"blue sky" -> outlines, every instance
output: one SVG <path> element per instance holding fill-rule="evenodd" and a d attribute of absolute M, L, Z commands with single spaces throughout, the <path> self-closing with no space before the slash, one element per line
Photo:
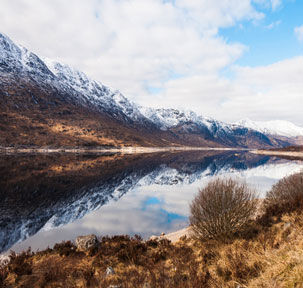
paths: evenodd
<path fill-rule="evenodd" d="M 261 11 L 265 14 L 265 18 L 256 23 L 249 21 L 242 22 L 232 27 L 221 29 L 220 30 L 219 34 L 229 42 L 238 42 L 247 46 L 247 51 L 235 62 L 237 65 L 252 66 L 268 65 L 288 58 L 298 56 L 303 54 L 303 43 L 299 42 L 294 32 L 294 28 L 303 24 L 303 1 L 286 1 L 274 11 L 269 8 L 261 9 Z"/>
<path fill-rule="evenodd" d="M 245 118 L 262 121 L 275 120 L 287 120 L 303 127 L 302 109 L 303 81 L 303 1 L 293 0 L 107 0 L 1 0 L 0 19 L 0 30 L 15 41 L 42 57 L 50 58 L 69 65 L 86 73 L 90 77 L 115 90 L 119 90 L 129 99 L 143 106 L 174 108 L 194 111 L 199 114 L 228 122 L 235 122 Z"/>

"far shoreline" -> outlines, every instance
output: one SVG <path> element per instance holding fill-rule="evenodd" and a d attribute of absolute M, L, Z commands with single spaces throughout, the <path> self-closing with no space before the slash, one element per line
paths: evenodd
<path fill-rule="evenodd" d="M 286 157 L 292 158 L 301 159 L 303 160 L 303 152 L 291 151 L 286 151 L 268 150 L 251 150 L 250 153 L 261 155 L 277 156 Z"/>
<path fill-rule="evenodd" d="M 249 149 L 241 148 L 236 148 L 214 147 L 200 147 L 182 146 L 156 147 L 146 147 L 140 146 L 136 147 L 132 146 L 130 147 L 126 147 L 104 148 L 94 148 L 90 149 L 84 148 L 20 148 L 4 147 L 0 147 L 0 154 L 17 154 L 26 153 L 24 154 L 31 153 L 45 154 L 56 153 L 74 153 L 78 154 L 93 153 L 113 153 L 134 154 L 149 153 L 164 152 L 187 151 L 249 151 Z"/>

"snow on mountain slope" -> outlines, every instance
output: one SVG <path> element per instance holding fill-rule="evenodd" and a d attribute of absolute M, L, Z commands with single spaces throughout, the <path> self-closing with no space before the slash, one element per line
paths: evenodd
<path fill-rule="evenodd" d="M 182 111 L 175 109 L 158 109 L 142 107 L 138 107 L 143 115 L 154 123 L 162 130 L 168 130 L 172 128 L 179 127 L 183 128 L 182 130 L 189 133 L 198 131 L 216 139 L 222 139 L 228 137 L 235 137 L 240 130 L 246 131 L 248 127 L 243 127 L 242 125 L 225 123 L 208 117 L 204 117 L 199 115 L 192 111 Z"/>
<path fill-rule="evenodd" d="M 88 101 L 98 107 L 99 106 L 104 108 L 122 111 L 124 114 L 133 120 L 141 121 L 144 117 L 140 112 L 135 104 L 131 102 L 118 91 L 113 91 L 107 87 L 96 81 L 90 78 L 82 72 L 72 68 L 70 66 L 61 64 L 45 58 L 45 62 L 50 70 L 56 75 L 60 82 L 62 82 L 70 87 L 80 93 L 79 97 L 83 97 L 83 99 Z"/>
<path fill-rule="evenodd" d="M 100 83 L 90 78 L 84 73 L 64 64 L 58 63 L 47 58 L 42 60 L 38 56 L 24 48 L 16 44 L 6 36 L 0 33 L 0 72 L 13 77 L 20 74 L 24 75 L 28 75 L 38 81 L 35 82 L 41 84 L 46 83 L 50 84 L 55 88 L 68 93 L 74 95 L 75 99 L 83 104 L 93 105 L 98 108 L 105 110 L 113 115 L 126 120 L 130 120 L 140 122 L 144 122 L 148 120 L 139 112 L 138 106 L 131 102 L 118 91 L 113 91 Z"/>
<path fill-rule="evenodd" d="M 6 36 L 0 33 L 0 72 L 4 76 L 1 80 L 8 77 L 8 83 L 12 77 L 17 81 L 20 76 L 30 81 L 34 80 L 36 86 L 37 85 L 54 88 L 55 91 L 61 91 L 64 96 L 85 106 L 93 107 L 115 118 L 128 123 L 133 123 L 142 125 L 146 128 L 157 128 L 163 131 L 174 130 L 173 133 L 193 134 L 205 139 L 211 139 L 216 142 L 227 145 L 238 145 L 247 146 L 240 138 L 253 136 L 255 143 L 270 145 L 270 140 L 264 135 L 256 135 L 256 133 L 261 133 L 291 137 L 298 136 L 303 136 L 303 128 L 298 127 L 289 122 L 283 121 L 255 122 L 248 120 L 243 120 L 234 124 L 229 124 L 209 118 L 201 116 L 191 111 L 182 111 L 175 109 L 158 109 L 141 107 L 130 101 L 118 91 L 114 91 L 100 83 L 90 78 L 84 73 L 65 65 L 47 59 L 41 60 L 38 56 L 24 48 L 16 44 Z"/>
<path fill-rule="evenodd" d="M 199 115 L 192 111 L 182 111 L 175 109 L 158 109 L 143 107 L 139 107 L 140 111 L 145 117 L 149 119 L 157 125 L 160 129 L 164 130 L 186 124 L 188 125 L 192 124 L 207 128 L 211 134 L 215 134 L 219 129 L 223 129 L 227 131 L 232 129 L 236 125 L 224 123 L 208 117 L 204 117 Z"/>
<path fill-rule="evenodd" d="M 0 72 L 13 73 L 27 73 L 34 74 L 44 79 L 47 78 L 51 79 L 54 76 L 41 59 L 36 55 L 25 48 L 17 45 L 6 36 L 0 33 Z"/>
<path fill-rule="evenodd" d="M 206 121 L 208 120 L 207 119 L 200 116 L 191 111 L 180 111 L 176 109 L 156 109 L 144 107 L 140 107 L 140 110 L 143 115 L 159 126 L 161 130 L 166 130 L 170 128 L 175 127 L 181 124 L 189 123 L 189 122 L 202 124 L 210 127 L 210 123 Z"/>
<path fill-rule="evenodd" d="M 249 119 L 243 119 L 236 123 L 236 124 L 241 125 L 248 128 L 253 129 L 262 133 L 272 135 L 277 135 L 281 136 L 290 137 L 303 136 L 303 128 L 295 125 L 292 123 L 288 121 L 276 120 L 263 122 L 261 121 L 253 121 Z"/>
<path fill-rule="evenodd" d="M 97 100 L 101 96 L 108 99 L 109 102 L 111 98 L 111 93 L 109 89 L 101 84 L 98 83 L 90 78 L 82 72 L 76 70 L 66 65 L 61 64 L 53 61 L 49 59 L 44 59 L 44 61 L 50 70 L 56 75 L 58 80 L 73 88 L 87 98 L 90 98 L 90 100 Z"/>

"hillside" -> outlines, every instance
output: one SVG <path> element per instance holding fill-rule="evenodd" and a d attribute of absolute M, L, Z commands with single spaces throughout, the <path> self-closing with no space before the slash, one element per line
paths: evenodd
<path fill-rule="evenodd" d="M 141 107 L 131 102 L 118 91 L 113 91 L 97 81 L 90 79 L 87 75 L 68 66 L 48 60 L 43 60 L 33 53 L 15 43 L 0 32 L 0 146 L 28 147 L 29 146 L 70 147 L 125 146 L 185 146 L 220 147 L 242 147 L 259 148 L 282 147 L 292 143 L 291 138 L 283 136 L 267 134 L 239 124 L 227 124 L 211 118 L 207 118 L 190 111 L 181 111 L 174 109 L 157 109 Z"/>

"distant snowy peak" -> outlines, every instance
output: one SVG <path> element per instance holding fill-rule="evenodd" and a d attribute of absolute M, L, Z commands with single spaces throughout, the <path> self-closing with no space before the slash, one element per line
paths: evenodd
<path fill-rule="evenodd" d="M 237 124 L 257 131 L 268 135 L 276 135 L 288 137 L 292 137 L 303 136 L 303 128 L 296 125 L 288 121 L 279 120 L 267 121 L 253 121 L 249 119 L 243 119 L 236 123 Z"/>
<path fill-rule="evenodd" d="M 192 111 L 182 111 L 175 109 L 157 109 L 144 107 L 140 107 L 140 112 L 147 118 L 156 124 L 160 129 L 165 130 L 184 124 L 194 123 L 199 125 L 203 125 L 210 129 L 212 125 L 214 120 L 209 118 L 203 117 L 198 115 Z"/>

